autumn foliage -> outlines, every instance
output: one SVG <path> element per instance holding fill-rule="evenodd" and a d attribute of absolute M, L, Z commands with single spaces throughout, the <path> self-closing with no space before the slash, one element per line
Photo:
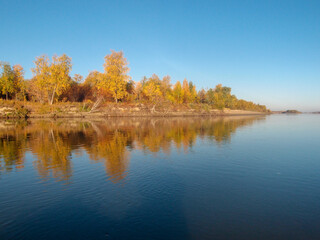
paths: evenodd
<path fill-rule="evenodd" d="M 231 88 L 219 84 L 213 88 L 197 90 L 193 82 L 186 79 L 172 83 L 170 76 L 165 76 L 161 78 L 155 74 L 149 77 L 144 77 L 139 81 L 133 81 L 129 75 L 128 61 L 124 56 L 123 52 L 111 51 L 111 54 L 105 55 L 104 72 L 95 71 L 91 71 L 85 79 L 81 75 L 77 74 L 71 77 L 72 63 L 71 58 L 64 54 L 60 56 L 53 56 L 51 62 L 48 56 L 44 55 L 36 58 L 34 62 L 35 66 L 31 69 L 33 74 L 32 80 L 24 80 L 24 70 L 19 64 L 12 67 L 7 63 L 1 63 L 0 82 L 0 86 L 2 98 L 9 99 L 26 100 L 52 104 L 59 101 L 81 102 L 85 101 L 98 102 L 127 102 L 146 103 L 157 105 L 168 103 L 176 105 L 205 104 L 214 109 L 228 109 L 251 110 L 265 112 L 267 110 L 266 106 L 239 99 L 231 93 Z"/>

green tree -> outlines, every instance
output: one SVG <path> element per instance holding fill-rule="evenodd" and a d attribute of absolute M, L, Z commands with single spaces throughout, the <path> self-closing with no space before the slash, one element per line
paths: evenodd
<path fill-rule="evenodd" d="M 236 98 L 234 95 L 231 95 L 231 88 L 229 87 L 225 87 L 220 84 L 218 84 L 214 90 L 214 98 L 213 102 L 214 106 L 218 109 L 231 108 L 233 108 L 234 104 L 235 104 Z"/>
<path fill-rule="evenodd" d="M 206 95 L 206 99 L 207 103 L 213 105 L 215 100 L 215 93 L 213 89 L 211 88 L 207 91 Z"/>

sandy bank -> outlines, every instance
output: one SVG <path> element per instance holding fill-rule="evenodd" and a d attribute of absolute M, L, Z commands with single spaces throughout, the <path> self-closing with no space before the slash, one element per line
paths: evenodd
<path fill-rule="evenodd" d="M 0 106 L 0 118 L 24 118 L 25 115 L 29 118 L 96 118 L 119 117 L 187 117 L 210 116 L 232 116 L 255 115 L 264 115 L 269 114 L 264 112 L 247 111 L 243 110 L 233 110 L 227 109 L 223 110 L 211 109 L 206 106 L 200 105 L 196 105 L 192 108 L 183 105 L 166 107 L 162 106 L 157 108 L 150 106 L 141 104 L 131 105 L 117 104 L 119 105 L 111 104 L 105 105 L 94 111 L 90 111 L 90 109 L 84 109 L 83 105 L 77 104 L 44 105 L 39 105 L 11 106 Z"/>
<path fill-rule="evenodd" d="M 214 117 L 223 116 L 237 116 L 260 115 L 266 115 L 267 113 L 239 110 L 228 110 L 226 111 L 212 110 L 208 112 L 206 111 L 190 111 L 168 112 L 135 112 L 117 111 L 109 112 L 99 111 L 91 113 L 89 112 L 84 112 L 80 113 L 75 112 L 65 113 L 56 113 L 42 114 L 32 113 L 28 116 L 31 118 L 90 118 L 97 118 L 120 117 L 189 117 L 210 116 Z"/>

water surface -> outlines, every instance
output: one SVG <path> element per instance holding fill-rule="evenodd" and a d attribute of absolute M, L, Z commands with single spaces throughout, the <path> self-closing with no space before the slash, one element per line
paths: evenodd
<path fill-rule="evenodd" d="M 99 121 L 59 120 L 54 121 L 0 122 L 0 239 L 320 239 L 320 139 L 320 115 L 273 115 L 254 117 L 202 118 L 122 118 Z"/>

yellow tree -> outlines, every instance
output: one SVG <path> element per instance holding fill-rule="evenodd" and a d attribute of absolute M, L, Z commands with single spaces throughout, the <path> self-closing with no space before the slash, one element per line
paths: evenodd
<path fill-rule="evenodd" d="M 90 99 L 94 99 L 102 95 L 103 95 L 103 91 L 100 90 L 107 90 L 99 88 L 100 84 L 105 80 L 104 74 L 99 72 L 97 70 L 91 71 L 86 78 L 83 84 L 84 88 L 88 91 L 85 95 L 87 96 L 86 98 Z M 102 84 L 103 86 L 106 84 Z"/>
<path fill-rule="evenodd" d="M 189 84 L 190 102 L 192 102 L 192 103 L 196 101 L 197 93 L 195 85 L 194 86 L 193 82 L 190 81 Z"/>
<path fill-rule="evenodd" d="M 173 93 L 173 98 L 175 102 L 179 104 L 183 103 L 183 96 L 182 87 L 180 81 L 177 81 L 175 85 L 174 84 Z"/>
<path fill-rule="evenodd" d="M 13 66 L 14 78 L 14 86 L 15 96 L 17 100 L 19 93 L 21 94 L 23 99 L 25 99 L 25 92 L 26 88 L 24 80 L 24 71 L 22 66 L 18 64 Z"/>
<path fill-rule="evenodd" d="M 34 62 L 36 66 L 34 66 L 36 67 L 31 69 L 34 76 L 32 80 L 31 88 L 32 88 L 33 95 L 35 95 L 41 103 L 47 96 L 46 88 L 46 84 L 50 81 L 50 61 L 48 57 L 44 55 L 41 56 L 36 58 L 36 61 Z"/>
<path fill-rule="evenodd" d="M 182 86 L 182 94 L 183 102 L 185 103 L 189 103 L 190 101 L 190 92 L 189 85 L 187 79 L 184 79 Z"/>
<path fill-rule="evenodd" d="M 65 54 L 61 55 L 63 56 L 53 56 L 53 61 L 51 65 L 51 77 L 49 85 L 49 91 L 48 91 L 50 99 L 50 104 L 52 104 L 54 100 L 55 94 L 57 97 L 61 95 L 63 91 L 67 89 L 70 85 L 72 80 L 69 74 L 70 74 L 72 66 L 71 63 L 71 58 L 69 57 Z"/>
<path fill-rule="evenodd" d="M 203 89 L 201 89 L 198 93 L 198 97 L 197 95 L 199 103 L 205 103 L 206 101 L 206 91 Z"/>
<path fill-rule="evenodd" d="M 164 76 L 160 84 L 160 89 L 164 98 L 168 98 L 168 94 L 169 96 L 171 92 L 171 78 L 168 74 L 167 76 Z"/>
<path fill-rule="evenodd" d="M 84 84 L 90 85 L 92 87 L 96 87 L 100 78 L 102 73 L 99 72 L 95 70 L 93 71 L 91 71 L 86 78 Z"/>
<path fill-rule="evenodd" d="M 149 101 L 150 101 L 155 104 L 155 103 L 159 101 L 162 96 L 162 92 L 160 90 L 160 85 L 155 82 L 156 81 L 149 80 L 143 87 L 143 91 L 144 95 L 148 97 Z"/>
<path fill-rule="evenodd" d="M 8 95 L 14 92 L 14 72 L 10 65 L 7 63 L 0 63 L 0 67 L 2 70 L 2 72 L 0 76 L 0 85 L 2 94 L 5 94 L 6 96 L 6 100 L 8 100 Z"/>
<path fill-rule="evenodd" d="M 83 79 L 83 76 L 79 74 L 75 74 L 73 78 L 74 82 L 79 83 L 81 83 Z"/>
<path fill-rule="evenodd" d="M 105 79 L 104 79 L 98 83 L 98 87 L 101 88 L 107 88 L 111 93 L 116 103 L 119 100 L 123 99 L 127 94 L 126 87 L 128 82 L 131 78 L 127 74 L 129 71 L 127 59 L 124 56 L 122 51 L 118 52 L 116 52 L 112 50 L 110 54 L 105 57 L 105 62 L 104 66 L 105 74 Z"/>
<path fill-rule="evenodd" d="M 71 79 L 70 74 L 72 66 L 71 62 L 71 58 L 64 54 L 61 56 L 53 56 L 51 64 L 47 56 L 43 56 L 37 57 L 35 62 L 34 62 L 36 66 L 32 70 L 35 80 L 35 84 L 37 88 L 45 94 L 48 100 L 49 104 L 53 104 L 55 97 L 59 97 L 62 93 L 65 90 L 69 87 L 71 83 Z"/>

